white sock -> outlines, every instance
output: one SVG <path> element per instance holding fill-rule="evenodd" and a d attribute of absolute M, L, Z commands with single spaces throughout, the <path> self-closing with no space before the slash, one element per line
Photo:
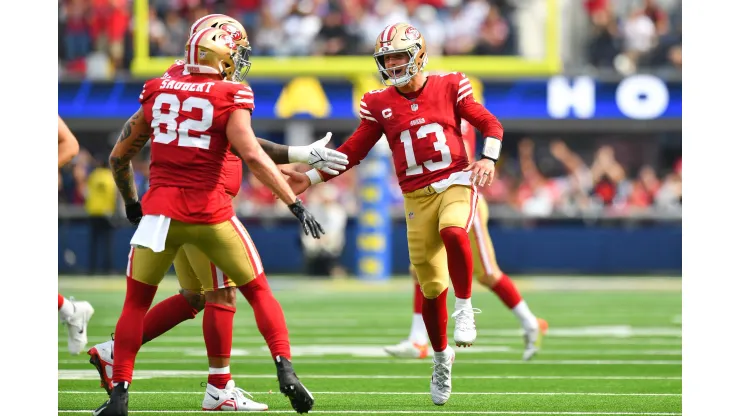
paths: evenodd
<path fill-rule="evenodd" d="M 434 354 L 434 358 L 438 361 L 445 360 L 450 354 L 451 347 L 448 345 L 443 351 L 439 352 L 435 351 Z"/>
<path fill-rule="evenodd" d="M 217 368 L 209 367 L 209 374 L 217 374 L 215 375 L 222 374 L 230 374 L 230 366 L 225 366 L 227 367 Z"/>
<path fill-rule="evenodd" d="M 513 308 L 512 307 L 512 311 L 519 320 L 522 326 L 526 330 L 534 330 L 538 328 L 538 324 L 537 319 L 533 313 L 530 310 L 528 306 L 524 300 L 523 300 Z"/>
<path fill-rule="evenodd" d="M 422 314 L 418 313 L 413 314 L 411 330 L 409 337 L 409 340 L 415 344 L 424 345 L 428 344 L 428 339 L 425 325 L 423 319 Z"/>
<path fill-rule="evenodd" d="M 456 297 L 455 306 L 455 310 L 465 309 L 469 309 L 472 308 L 472 302 L 471 298 L 464 299 Z"/>
<path fill-rule="evenodd" d="M 59 314 L 63 319 L 67 319 L 68 318 L 74 314 L 75 309 L 72 303 L 69 299 L 65 298 L 64 299 L 62 306 L 59 310 Z"/>

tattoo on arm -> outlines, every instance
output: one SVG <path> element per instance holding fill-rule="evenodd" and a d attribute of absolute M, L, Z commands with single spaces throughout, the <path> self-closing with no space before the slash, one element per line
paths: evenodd
<path fill-rule="evenodd" d="M 257 138 L 259 143 L 267 155 L 272 159 L 275 164 L 289 164 L 288 151 L 288 146 L 275 143 L 261 138 Z"/>
<path fill-rule="evenodd" d="M 135 155 L 139 153 L 149 139 L 149 129 L 147 128 L 142 131 L 143 124 L 146 123 L 140 110 L 132 116 L 125 124 L 119 136 L 109 160 L 110 165 L 116 185 L 123 199 L 125 204 L 129 205 L 138 201 L 138 195 L 134 181 L 134 173 L 131 161 Z"/>

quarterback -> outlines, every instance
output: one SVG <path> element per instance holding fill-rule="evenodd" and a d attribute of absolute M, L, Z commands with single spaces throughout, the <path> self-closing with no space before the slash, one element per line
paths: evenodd
<path fill-rule="evenodd" d="M 360 163 L 383 135 L 387 137 L 404 201 L 410 261 L 417 272 L 418 280 L 424 297 L 422 307 L 423 320 L 433 349 L 433 371 L 430 387 L 433 404 L 445 405 L 451 394 L 451 374 L 455 353 L 447 342 L 447 280 L 451 280 L 456 297 L 455 310 L 451 316 L 455 320 L 454 341 L 457 346 L 471 346 L 476 338 L 474 312 L 471 301 L 473 262 L 468 233 L 475 217 L 478 196 L 477 187 L 490 185 L 501 147 L 503 130 L 496 117 L 474 100 L 470 83 L 464 74 L 454 72 L 442 75 L 430 75 L 422 71 L 428 60 L 425 39 L 417 29 L 407 23 L 397 23 L 385 27 L 376 40 L 374 59 L 386 88 L 365 93 L 360 103 L 360 124 L 352 135 L 338 150 L 349 157 L 348 169 Z M 481 159 L 469 164 L 460 129 L 461 119 L 466 119 L 486 136 Z M 305 173 L 285 170 L 295 191 L 300 194 L 312 184 L 331 179 L 314 168 Z"/>

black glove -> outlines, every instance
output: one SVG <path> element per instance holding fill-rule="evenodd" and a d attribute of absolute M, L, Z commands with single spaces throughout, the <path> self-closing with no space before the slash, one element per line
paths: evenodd
<path fill-rule="evenodd" d="M 299 199 L 296 199 L 296 202 L 288 206 L 293 214 L 301 223 L 306 235 L 310 234 L 316 239 L 320 239 L 320 234 L 325 234 L 324 230 L 311 213 L 308 212 Z"/>
<path fill-rule="evenodd" d="M 143 216 L 142 208 L 140 202 L 134 202 L 136 203 L 129 204 L 125 206 L 126 216 L 129 221 L 134 225 L 138 225 L 141 220 Z"/>

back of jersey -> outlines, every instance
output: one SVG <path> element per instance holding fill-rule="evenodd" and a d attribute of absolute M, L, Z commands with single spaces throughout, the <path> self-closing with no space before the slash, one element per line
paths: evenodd
<path fill-rule="evenodd" d="M 175 188 L 181 190 L 202 191 L 179 193 L 192 204 L 196 198 L 223 201 L 219 194 L 224 194 L 226 161 L 231 149 L 225 131 L 231 112 L 237 109 L 254 109 L 254 101 L 251 89 L 247 86 L 238 83 L 217 80 L 184 72 L 179 74 L 168 71 L 168 77 L 155 78 L 145 83 L 140 99 L 146 121 L 153 129 L 151 146 L 150 189 L 144 202 L 145 213 L 156 206 L 157 213 L 185 221 L 192 220 L 186 213 L 175 213 L 162 207 L 173 192 L 156 192 L 161 188 Z M 214 211 L 216 206 L 201 206 L 196 209 L 199 218 L 206 216 L 208 210 Z M 157 195 L 170 194 L 158 202 L 151 199 Z"/>

